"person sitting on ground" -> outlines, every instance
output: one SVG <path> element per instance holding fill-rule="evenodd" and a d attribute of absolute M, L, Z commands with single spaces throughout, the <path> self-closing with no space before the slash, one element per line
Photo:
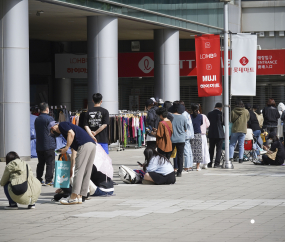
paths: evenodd
<path fill-rule="evenodd" d="M 265 146 L 264 145 L 264 149 L 268 151 L 267 154 L 262 155 L 262 161 L 258 161 L 254 162 L 255 164 L 260 165 L 283 165 L 285 157 L 285 152 L 284 147 L 278 138 L 275 132 L 271 132 L 268 137 L 268 143 L 271 144 L 271 148 L 269 149 Z M 269 156 L 275 152 L 276 152 L 277 149 L 277 153 L 275 159 L 275 160 L 269 157 Z"/>
<path fill-rule="evenodd" d="M 158 152 L 151 148 L 146 148 L 144 151 L 145 161 L 146 161 L 143 165 L 143 169 L 146 173 L 145 172 L 144 178 L 142 182 L 144 184 L 154 184 L 158 185 L 169 184 L 173 184 L 176 182 L 175 173 L 172 165 L 168 159 L 164 156 L 158 153 Z"/>
<path fill-rule="evenodd" d="M 7 198 L 9 202 L 9 206 L 8 206 L 3 209 L 8 210 L 15 210 L 19 208 L 17 204 L 28 205 L 28 209 L 35 209 L 35 204 L 41 192 L 41 184 L 39 180 L 34 176 L 31 167 L 24 161 L 22 161 L 17 153 L 12 151 L 6 155 L 6 166 L 3 175 L 1 179 L 0 185 L 4 187 L 4 191 Z M 27 181 L 27 186 L 17 190 L 17 185 L 21 185 Z"/>

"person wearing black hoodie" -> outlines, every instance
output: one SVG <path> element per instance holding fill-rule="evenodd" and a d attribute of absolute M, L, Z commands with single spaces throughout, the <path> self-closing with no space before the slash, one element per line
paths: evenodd
<path fill-rule="evenodd" d="M 275 99 L 269 98 L 267 103 L 267 107 L 265 107 L 262 111 L 263 116 L 264 118 L 263 129 L 265 129 L 266 128 L 268 133 L 273 132 L 277 133 L 278 120 L 280 117 L 280 115 L 276 107 L 276 104 L 274 100 Z"/>
<path fill-rule="evenodd" d="M 247 103 L 245 106 L 245 108 L 249 111 L 250 117 L 249 121 L 248 122 L 248 128 L 252 129 L 254 136 L 257 140 L 260 146 L 262 147 L 263 143 L 261 138 L 260 136 L 261 132 L 261 128 L 260 128 L 258 120 L 256 114 L 252 111 L 252 107 L 251 104 Z"/>

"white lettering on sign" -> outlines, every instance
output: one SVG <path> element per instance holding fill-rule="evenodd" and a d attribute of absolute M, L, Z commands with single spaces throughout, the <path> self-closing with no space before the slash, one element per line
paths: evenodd
<path fill-rule="evenodd" d="M 216 75 L 210 75 L 206 76 L 202 76 L 203 82 L 206 81 L 216 81 Z"/>
<path fill-rule="evenodd" d="M 216 53 L 213 53 L 209 54 L 200 54 L 200 59 L 206 59 L 211 58 L 209 59 L 217 57 L 217 54 Z"/>

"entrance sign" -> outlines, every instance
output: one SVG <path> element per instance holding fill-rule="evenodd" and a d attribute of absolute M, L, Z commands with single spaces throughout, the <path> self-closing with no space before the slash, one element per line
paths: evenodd
<path fill-rule="evenodd" d="M 257 36 L 249 34 L 236 34 L 232 36 L 232 60 L 231 83 L 231 95 L 244 96 L 256 96 L 256 82 L 257 60 Z"/>
<path fill-rule="evenodd" d="M 221 68 L 220 57 L 220 39 L 219 35 L 203 35 L 201 36 L 196 36 L 195 39 L 196 57 L 197 79 L 198 95 L 199 97 L 218 96 L 222 94 Z"/>
<path fill-rule="evenodd" d="M 118 73 L 120 78 L 127 77 L 154 77 L 154 54 L 151 52 L 139 52 L 135 53 L 118 53 Z M 87 78 L 87 55 L 63 54 L 55 54 L 55 78 Z M 257 67 L 256 65 L 257 75 L 285 75 L 285 49 L 278 50 L 257 50 Z M 197 76 L 196 61 L 196 56 L 195 51 L 180 51 L 180 76 Z M 221 54 L 221 59 L 223 59 L 223 51 Z M 206 56 L 202 56 L 202 58 L 206 58 Z M 230 68 L 230 61 L 229 66 Z"/>

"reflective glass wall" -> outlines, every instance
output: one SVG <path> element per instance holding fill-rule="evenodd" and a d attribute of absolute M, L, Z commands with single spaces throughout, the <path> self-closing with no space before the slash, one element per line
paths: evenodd
<path fill-rule="evenodd" d="M 113 0 L 105 2 L 94 0 L 61 0 L 59 1 L 75 4 L 109 12 L 114 13 L 149 21 L 170 25 L 177 27 L 205 33 L 219 33 L 223 27 L 223 4 L 218 0 Z"/>

